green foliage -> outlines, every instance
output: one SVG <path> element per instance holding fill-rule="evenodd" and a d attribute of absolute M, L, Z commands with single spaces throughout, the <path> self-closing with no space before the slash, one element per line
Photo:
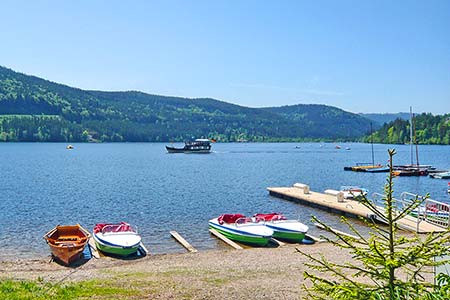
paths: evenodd
<path fill-rule="evenodd" d="M 238 141 L 242 140 L 259 142 L 270 141 L 283 141 L 352 140 L 365 134 L 368 130 L 370 121 L 362 117 L 335 108 L 322 105 L 300 105 L 261 109 L 244 107 L 208 98 L 194 99 L 153 95 L 133 91 L 117 92 L 85 91 L 15 72 L 0 66 L 0 141 L 101 141 L 105 142 L 126 141 L 140 142 L 153 141 L 185 141 L 193 138 L 208 137 L 224 142 Z M 41 117 L 51 115 L 55 118 Z M 28 115 L 23 118 L 17 115 Z"/>
<path fill-rule="evenodd" d="M 410 113 L 404 113 L 406 112 L 402 113 L 360 113 L 359 115 L 369 119 L 373 121 L 375 126 L 376 125 L 380 126 L 386 123 L 389 123 L 397 119 L 409 120 L 410 116 Z"/>
<path fill-rule="evenodd" d="M 409 214 L 420 205 L 426 198 L 416 198 L 404 209 L 398 210 L 393 194 L 393 178 L 392 171 L 394 150 L 389 150 L 390 172 L 387 181 L 383 200 L 384 208 L 379 207 L 365 197 L 360 198 L 361 203 L 372 211 L 378 219 L 382 219 L 387 224 L 387 228 L 378 226 L 371 221 L 362 219 L 371 230 L 369 236 L 365 237 L 360 233 L 344 218 L 341 219 L 355 235 L 355 237 L 340 234 L 325 224 L 314 218 L 313 219 L 323 225 L 327 231 L 333 234 L 337 239 L 324 238 L 338 248 L 347 251 L 352 255 L 354 262 L 340 263 L 329 262 L 324 256 L 319 258 L 296 249 L 312 261 L 306 265 L 315 272 L 305 271 L 305 279 L 312 281 L 312 288 L 304 287 L 310 299 L 371 299 L 375 300 L 394 299 L 449 299 L 449 276 L 441 275 L 438 279 L 438 285 L 425 280 L 423 276 L 428 273 L 433 267 L 449 263 L 449 260 L 435 261 L 435 257 L 445 256 L 450 253 L 448 246 L 450 229 L 440 233 L 432 233 L 423 238 L 416 235 L 410 237 L 398 234 L 398 228 L 397 221 Z"/>
<path fill-rule="evenodd" d="M 105 282 L 97 280 L 85 281 L 76 283 L 58 284 L 54 284 L 43 282 L 42 280 L 32 281 L 21 281 L 11 280 L 0 280 L 0 299 L 7 300 L 46 300 L 50 299 L 59 300 L 82 299 L 89 299 L 95 296 L 104 299 L 136 298 L 140 298 L 140 290 L 128 286 L 119 286 L 111 281 Z"/>
<path fill-rule="evenodd" d="M 420 144 L 441 144 L 450 145 L 450 114 L 440 115 L 435 116 L 431 114 L 424 113 L 415 117 L 414 117 L 416 141 Z M 409 120 L 397 119 L 394 121 L 383 125 L 382 128 L 372 134 L 374 142 L 378 143 L 401 144 L 410 143 L 410 124 Z M 364 142 L 370 142 L 371 138 L 372 137 L 368 136 L 364 138 Z"/>

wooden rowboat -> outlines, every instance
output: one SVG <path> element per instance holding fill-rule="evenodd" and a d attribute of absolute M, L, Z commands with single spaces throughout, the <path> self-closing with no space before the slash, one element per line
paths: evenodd
<path fill-rule="evenodd" d="M 58 225 L 43 236 L 49 246 L 51 250 L 53 257 L 66 265 L 69 265 L 79 259 L 85 247 L 88 242 L 90 237 L 90 233 L 85 229 L 78 224 L 76 225 Z"/>

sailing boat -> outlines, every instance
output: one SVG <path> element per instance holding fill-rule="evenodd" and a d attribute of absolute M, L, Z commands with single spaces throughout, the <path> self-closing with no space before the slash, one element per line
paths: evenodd
<path fill-rule="evenodd" d="M 371 143 L 372 161 L 371 165 L 370 163 L 357 163 L 356 166 L 344 167 L 344 170 L 350 171 L 363 172 L 377 173 L 380 172 L 388 172 L 389 168 L 380 164 L 375 164 L 374 161 L 374 151 L 373 142 L 372 127 L 372 123 L 370 123 Z"/>
<path fill-rule="evenodd" d="M 434 168 L 430 165 L 419 165 L 418 145 L 416 140 L 416 136 L 414 119 L 414 115 L 412 111 L 412 107 L 410 107 L 410 143 L 411 161 L 411 165 L 404 165 L 394 166 L 393 175 L 398 176 L 424 176 L 428 175 L 428 171 Z M 416 147 L 416 164 L 414 164 L 414 154 L 413 156 L 414 143 Z"/>

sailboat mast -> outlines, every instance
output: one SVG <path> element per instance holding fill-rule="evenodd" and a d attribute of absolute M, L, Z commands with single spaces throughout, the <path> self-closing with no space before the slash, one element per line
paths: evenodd
<path fill-rule="evenodd" d="M 412 112 L 412 106 L 410 106 L 410 150 L 411 166 L 413 165 L 413 128 L 412 117 L 413 119 Z"/>
<path fill-rule="evenodd" d="M 419 168 L 419 161 L 418 148 L 418 144 L 416 138 L 416 131 L 415 124 L 414 113 L 413 116 L 413 122 L 414 128 L 413 126 L 414 134 L 414 141 L 416 148 L 416 158 L 417 168 Z"/>
<path fill-rule="evenodd" d="M 370 125 L 371 139 L 371 143 L 372 159 L 372 166 L 376 165 L 374 163 L 374 154 L 373 139 L 372 123 L 371 121 Z"/>

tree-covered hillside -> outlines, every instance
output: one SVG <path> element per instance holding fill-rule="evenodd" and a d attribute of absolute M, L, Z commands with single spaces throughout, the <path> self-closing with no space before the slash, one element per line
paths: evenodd
<path fill-rule="evenodd" d="M 370 121 L 357 115 L 346 112 L 336 108 L 322 105 L 300 105 L 269 108 L 249 108 L 212 99 L 194 99 L 153 95 L 135 91 L 117 92 L 87 91 L 55 83 L 36 77 L 18 73 L 0 66 L 0 141 L 162 141 L 182 141 L 197 137 L 215 138 L 221 141 L 235 141 L 239 140 L 258 141 L 333 140 L 353 140 L 367 133 Z"/>
<path fill-rule="evenodd" d="M 278 114 L 283 116 L 287 119 L 292 121 L 293 126 L 301 126 L 302 130 L 301 134 L 304 136 L 310 136 L 322 138 L 335 137 L 338 132 L 340 137 L 345 137 L 349 138 L 354 137 L 359 137 L 367 134 L 370 130 L 370 121 L 367 119 L 356 114 L 350 113 L 338 108 L 323 105 L 311 104 L 305 104 L 303 105 L 296 105 L 277 107 L 263 108 L 263 110 Z"/>
<path fill-rule="evenodd" d="M 415 129 L 415 134 L 417 143 L 422 144 L 441 144 L 450 145 L 450 114 L 440 115 L 435 116 L 431 114 L 424 113 L 414 117 L 413 125 L 413 129 Z M 410 124 L 409 120 L 398 119 L 385 125 L 380 129 L 373 133 L 373 141 L 377 143 L 406 144 L 410 142 Z M 364 141 L 370 141 L 370 136 L 367 136 Z"/>
<path fill-rule="evenodd" d="M 386 123 L 388 123 L 396 120 L 397 119 L 409 120 L 410 116 L 410 114 L 405 112 L 401 112 L 399 113 L 360 113 L 359 115 L 373 121 L 376 125 L 380 126 L 380 127 Z"/>

